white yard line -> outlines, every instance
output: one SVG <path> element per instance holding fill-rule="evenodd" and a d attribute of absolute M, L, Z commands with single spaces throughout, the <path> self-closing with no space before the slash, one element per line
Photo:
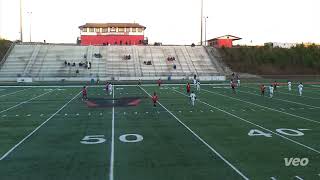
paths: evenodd
<path fill-rule="evenodd" d="M 257 104 L 251 102 L 236 98 L 228 96 L 218 93 L 203 89 L 203 91 L 205 91 L 209 93 L 214 94 L 225 97 L 239 101 L 259 107 L 267 109 L 273 111 L 277 112 L 291 116 L 305 120 L 316 123 L 320 124 L 320 121 L 313 120 L 311 119 L 296 115 L 286 112 L 271 108 Z"/>
<path fill-rule="evenodd" d="M 276 100 L 290 103 L 295 104 L 296 104 L 308 107 L 312 107 L 318 109 L 320 108 L 320 107 L 306 104 L 292 101 L 282 99 L 276 97 L 272 98 L 272 99 Z M 256 94 L 245 91 L 238 90 L 236 91 L 241 92 L 257 96 L 262 96 L 257 94 Z"/>
<path fill-rule="evenodd" d="M 250 179 L 247 177 L 239 170 L 227 160 L 218 152 L 210 145 L 198 135 L 191 129 L 185 124 L 177 117 L 163 105 L 159 102 L 157 103 L 163 108 L 171 115 L 182 125 L 188 130 L 199 140 L 206 146 L 222 160 L 235 171 L 236 171 L 243 179 L 248 180 Z M 151 97 L 151 96 L 144 88 L 140 87 L 147 95 Z"/>
<path fill-rule="evenodd" d="M 114 86 L 112 87 L 113 89 L 113 100 L 112 117 L 112 136 L 111 145 L 110 166 L 109 176 L 109 180 L 113 180 L 114 178 L 114 173 L 113 175 L 114 167 L 114 136 L 115 132 L 114 128 L 115 124 L 114 121 L 115 123 L 115 112 L 114 101 L 115 95 Z"/>
<path fill-rule="evenodd" d="M 13 151 L 20 145 L 29 138 L 44 125 L 50 120 L 57 114 L 62 110 L 72 101 L 81 93 L 81 91 L 78 93 L 70 100 L 65 104 L 58 110 L 53 114 L 45 121 L 40 125 L 24 138 L 18 143 L 14 146 L 0 158 L 0 161 L 4 159 Z"/>
<path fill-rule="evenodd" d="M 10 93 L 2 95 L 0 97 L 4 97 L 7 96 L 18 93 L 19 92 L 21 92 L 26 90 L 28 89 L 25 89 L 21 90 Z"/>
<path fill-rule="evenodd" d="M 21 105 L 29 102 L 40 97 L 52 92 L 54 91 L 50 91 L 45 93 L 44 93 L 40 95 L 30 99 L 26 101 L 21 102 L 18 104 L 4 110 L 0 111 L 0 115 L 2 113 L 10 110 Z"/>
<path fill-rule="evenodd" d="M 216 109 L 224 113 L 241 120 L 245 122 L 260 128 L 273 134 L 283 138 L 296 144 L 306 148 L 310 150 L 319 154 L 320 154 L 320 151 L 308 146 L 303 144 L 299 142 L 286 137 L 278 133 L 274 132 L 273 131 L 266 128 L 260 125 L 254 123 L 250 121 L 233 114 L 228 112 L 224 110 L 209 104 L 203 101 L 199 100 L 196 100 L 208 106 Z M 187 96 L 186 95 L 182 93 L 175 90 L 173 91 L 175 91 L 185 96 Z"/>

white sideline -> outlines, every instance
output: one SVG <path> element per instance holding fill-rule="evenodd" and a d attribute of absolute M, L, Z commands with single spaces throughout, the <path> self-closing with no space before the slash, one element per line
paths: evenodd
<path fill-rule="evenodd" d="M 81 91 L 78 93 L 70 100 L 57 111 L 53 114 L 45 121 L 35 129 L 28 135 L 24 138 L 18 143 L 14 146 L 0 158 L 0 161 L 4 159 L 13 151 L 21 144 L 29 138 L 38 130 L 50 120 L 63 109 L 72 101 L 81 93 Z"/>
<path fill-rule="evenodd" d="M 26 101 L 20 102 L 20 103 L 9 108 L 4 110 L 0 111 L 0 115 L 2 113 L 10 110 L 21 105 L 29 102 L 40 97 L 52 92 L 54 91 L 50 91 L 45 93 L 44 93 L 40 95 L 30 99 Z"/>
<path fill-rule="evenodd" d="M 274 100 L 283 101 L 283 102 L 287 102 L 300 105 L 308 107 L 310 107 L 314 108 L 319 109 L 320 107 L 306 104 L 292 101 L 282 99 L 274 97 L 273 98 Z M 245 91 L 238 90 L 236 91 L 241 92 L 257 96 L 261 96 L 260 95 L 252 93 Z"/>
<path fill-rule="evenodd" d="M 112 133 L 111 148 L 111 152 L 110 165 L 109 180 L 113 180 L 114 178 L 114 173 L 113 175 L 114 167 L 114 132 L 115 132 L 114 128 L 115 114 L 114 99 L 115 95 L 114 86 L 112 87 L 113 89 L 113 101 L 112 116 Z"/>
<path fill-rule="evenodd" d="M 60 85 L 55 85 L 49 86 L 51 85 L 37 86 L 32 86 L 27 85 L 25 86 L 0 86 L 0 88 L 20 87 L 31 87 L 48 88 L 70 88 L 79 87 L 83 87 L 83 85 L 64 85 L 58 86 Z M 227 83 L 205 83 L 200 85 L 209 86 L 215 85 L 216 86 L 228 86 L 229 88 L 229 84 Z M 179 83 L 175 84 L 162 84 L 162 86 L 176 86 L 181 85 L 185 86 L 187 84 L 183 83 Z M 133 84 L 131 85 L 114 85 L 112 86 L 119 87 L 136 87 L 139 85 L 135 85 Z M 147 87 L 158 86 L 155 81 L 155 83 L 151 84 L 145 84 L 139 86 L 142 86 Z M 90 85 L 90 87 L 105 87 L 105 85 L 103 84 L 99 85 Z"/>
<path fill-rule="evenodd" d="M 261 126 L 245 119 L 233 114 L 228 112 L 224 110 L 209 104 L 205 102 L 198 99 L 199 102 L 204 104 L 208 106 L 216 109 L 227 114 L 243 121 L 260 128 L 271 133 L 283 138 L 294 143 L 304 147 L 317 153 L 320 154 L 320 151 L 308 146 L 296 141 L 286 137 L 278 133 L 274 132 L 273 131 L 263 127 L 264 126 Z M 175 91 L 185 96 L 186 96 L 186 95 L 178 91 L 174 90 Z"/>
<path fill-rule="evenodd" d="M 159 102 L 157 103 L 163 108 L 171 115 L 181 124 L 188 130 L 199 140 L 213 152 L 228 165 L 242 177 L 243 179 L 248 180 L 250 179 L 247 177 L 241 172 L 233 165 L 227 160 L 218 152 L 204 140 L 199 136 L 185 124 L 177 117 L 170 111 L 164 106 Z M 145 89 L 140 86 L 139 86 L 150 98 L 151 96 Z"/>
<path fill-rule="evenodd" d="M 10 93 L 2 95 L 0 97 L 4 97 L 7 96 L 18 93 L 19 92 L 21 92 L 26 90 L 28 89 L 25 89 L 21 90 Z"/>
<path fill-rule="evenodd" d="M 204 91 L 214 94 L 225 97 L 239 101 L 243 102 L 259 107 L 263 108 L 277 112 L 285 114 L 291 116 L 302 119 L 312 122 L 320 124 L 320 121 L 316 121 L 311 119 L 296 115 L 282 111 L 275 109 L 264 106 L 257 104 L 247 101 L 241 99 L 235 98 L 228 96 L 218 93 L 206 90 L 207 89 L 203 89 L 203 91 Z"/>

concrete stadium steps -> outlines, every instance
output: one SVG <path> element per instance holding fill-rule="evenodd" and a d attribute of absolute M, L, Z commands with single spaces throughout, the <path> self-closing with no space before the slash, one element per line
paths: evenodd
<path fill-rule="evenodd" d="M 37 45 L 16 45 L 0 70 L 0 76 L 5 77 L 17 77 L 19 73 L 29 77 L 156 77 L 179 76 L 183 77 L 197 75 L 209 76 L 218 75 L 219 73 L 209 56 L 205 48 L 201 46 L 192 47 L 188 46 L 86 46 L 64 45 L 47 44 Z M 79 62 L 83 62 L 88 61 L 92 63 L 91 69 L 87 69 L 83 67 L 79 67 Z M 76 67 L 70 66 L 65 66 L 64 61 L 72 63 L 76 63 Z M 175 57 L 175 61 L 167 61 L 168 56 Z M 128 60 L 123 59 L 125 55 L 130 55 L 132 59 Z M 96 58 L 93 54 L 101 54 L 102 58 Z M 152 65 L 145 65 L 144 61 L 151 61 Z M 172 68 L 176 64 L 176 69 Z M 80 70 L 77 75 L 76 70 Z"/>

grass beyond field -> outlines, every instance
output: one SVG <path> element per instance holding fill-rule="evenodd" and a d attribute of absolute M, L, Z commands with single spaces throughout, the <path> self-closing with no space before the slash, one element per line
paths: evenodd
<path fill-rule="evenodd" d="M 260 96 L 258 84 L 243 84 L 234 95 L 228 85 L 201 85 L 201 92 L 196 92 L 197 98 L 196 104 L 193 108 L 185 92 L 185 85 L 174 85 L 158 87 L 154 85 L 138 86 L 114 86 L 114 95 L 106 95 L 103 87 L 88 87 L 89 102 L 82 101 L 80 96 L 81 86 L 65 87 L 48 86 L 32 87 L 0 87 L 0 180 L 58 180 L 86 180 L 90 179 L 131 180 L 214 180 L 256 179 L 261 180 L 315 180 L 320 178 L 320 85 L 305 85 L 302 97 L 299 97 L 295 85 L 290 93 L 285 86 L 280 87 L 272 99 Z M 154 108 L 149 97 L 156 90 L 161 102 Z"/>

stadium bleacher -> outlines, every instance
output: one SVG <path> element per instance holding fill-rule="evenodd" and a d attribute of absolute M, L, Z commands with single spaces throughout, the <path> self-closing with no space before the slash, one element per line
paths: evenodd
<path fill-rule="evenodd" d="M 69 45 L 47 44 L 16 44 L 0 70 L 0 77 L 30 77 L 34 78 L 67 77 L 162 77 L 173 76 L 186 77 L 195 75 L 206 76 L 224 75 L 216 65 L 214 56 L 210 56 L 205 48 L 201 46 L 192 47 L 190 46 L 81 46 Z M 87 68 L 79 67 L 79 63 L 84 63 L 91 62 L 91 67 Z M 124 60 L 124 57 L 130 55 L 130 60 Z M 168 61 L 167 58 L 169 57 L 175 57 Z M 150 65 L 143 63 L 150 61 Z M 64 63 L 69 61 L 70 65 Z M 77 64 L 74 67 L 73 63 Z"/>

